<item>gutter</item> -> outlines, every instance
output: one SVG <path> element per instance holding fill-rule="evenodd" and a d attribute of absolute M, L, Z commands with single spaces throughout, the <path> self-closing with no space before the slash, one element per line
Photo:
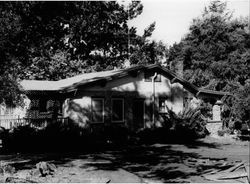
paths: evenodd
<path fill-rule="evenodd" d="M 153 120 L 153 124 L 155 125 L 155 80 L 157 76 L 157 72 L 156 71 L 152 79 L 152 83 L 153 87 L 152 85 L 153 89 L 153 118 L 152 116 Z"/>

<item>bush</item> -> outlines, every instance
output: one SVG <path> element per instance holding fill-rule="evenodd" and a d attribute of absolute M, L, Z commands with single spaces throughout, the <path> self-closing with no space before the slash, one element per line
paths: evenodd
<path fill-rule="evenodd" d="M 116 126 L 108 125 L 110 126 L 105 126 L 104 128 L 104 132 L 103 132 L 105 139 L 106 140 L 113 143 L 121 143 L 121 144 L 126 142 L 128 138 L 129 134 L 129 132 L 128 128 L 127 128 L 123 126 L 119 126 L 115 125 Z"/>
<path fill-rule="evenodd" d="M 137 133 L 142 142 L 150 143 L 161 142 L 167 142 L 171 143 L 178 142 L 186 142 L 195 140 L 200 138 L 204 138 L 205 136 L 209 134 L 209 133 L 206 128 L 206 121 L 203 117 L 199 109 L 185 109 L 184 111 L 178 114 L 176 114 L 172 111 L 171 110 L 167 111 L 170 112 L 162 118 L 164 119 L 163 127 L 151 129 L 145 129 Z"/>
<path fill-rule="evenodd" d="M 24 126 L 17 127 L 7 133 L 5 137 L 6 137 L 4 142 L 5 144 L 4 148 L 9 151 L 27 152 L 42 151 L 84 151 L 94 149 L 100 149 L 108 143 L 112 143 L 112 145 L 123 145 L 126 143 L 128 136 L 128 129 L 124 127 L 114 126 L 110 126 L 104 127 L 103 125 L 98 132 L 98 128 L 93 131 L 89 128 L 83 128 L 74 123 L 70 122 L 64 122 L 66 123 L 58 122 L 50 122 L 45 128 L 41 129 L 37 129 L 28 125 Z"/>
<path fill-rule="evenodd" d="M 231 130 L 227 128 L 228 129 L 218 130 L 218 132 L 217 132 L 219 136 L 224 136 L 226 133 L 228 135 L 232 133 L 232 130 Z"/>
<path fill-rule="evenodd" d="M 206 121 L 201 112 L 198 108 L 196 109 L 187 108 L 187 109 L 176 115 L 173 111 L 169 110 L 169 115 L 166 124 L 168 124 L 172 123 L 172 125 L 171 129 L 175 132 L 177 136 L 180 136 L 185 139 L 193 139 L 204 138 L 207 134 L 208 136 L 208 132 L 206 128 Z"/>
<path fill-rule="evenodd" d="M 5 137 L 4 144 L 4 148 L 9 151 L 21 151 L 23 152 L 53 150 L 51 151 L 57 150 L 62 148 L 64 149 L 73 148 L 76 144 L 80 143 L 80 137 L 82 134 L 82 130 L 76 125 L 72 123 L 50 122 L 46 127 L 42 129 L 38 129 L 29 125 L 16 127 L 7 133 Z"/>
<path fill-rule="evenodd" d="M 245 82 L 247 83 L 243 86 L 237 86 L 237 88 L 230 90 L 233 95 L 223 97 L 224 107 L 224 109 L 222 113 L 224 121 L 228 121 L 230 123 L 229 119 L 233 117 L 234 120 L 235 118 L 237 122 L 234 123 L 234 126 L 230 125 L 229 126 L 234 129 L 239 130 L 241 129 L 241 124 L 248 123 L 250 127 L 250 120 L 249 122 L 250 116 L 250 112 L 249 114 L 250 108 L 250 82 Z"/>
<path fill-rule="evenodd" d="M 20 150 L 25 150 L 29 151 L 33 150 L 36 146 L 37 142 L 37 130 L 27 125 L 23 126 L 16 127 L 8 132 L 5 136 L 4 143 L 4 148 L 11 151 Z"/>

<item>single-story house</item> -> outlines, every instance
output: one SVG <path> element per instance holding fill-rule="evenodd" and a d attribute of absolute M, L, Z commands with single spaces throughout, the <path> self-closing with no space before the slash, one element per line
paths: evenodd
<path fill-rule="evenodd" d="M 39 121 L 47 119 L 60 118 L 68 118 L 83 127 L 88 126 L 99 127 L 105 125 L 120 125 L 125 126 L 132 130 L 136 130 L 147 127 L 160 126 L 163 120 L 162 116 L 167 112 L 167 107 L 178 113 L 188 106 L 195 106 L 199 103 L 199 99 L 207 98 L 211 99 L 215 102 L 228 93 L 211 91 L 200 89 L 187 81 L 181 78 L 166 68 L 158 64 L 144 66 L 136 66 L 125 69 L 120 69 L 109 71 L 86 73 L 69 78 L 56 81 L 24 80 L 20 83 L 26 96 L 25 107 L 20 109 L 16 108 L 14 109 L 6 108 L 8 113 L 14 115 L 20 119 L 31 119 Z M 7 116 L 1 111 L 0 116 Z"/>

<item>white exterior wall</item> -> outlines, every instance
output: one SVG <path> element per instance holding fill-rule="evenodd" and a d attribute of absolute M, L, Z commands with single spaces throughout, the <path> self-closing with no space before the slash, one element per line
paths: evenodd
<path fill-rule="evenodd" d="M 110 121 L 111 98 L 119 96 L 124 98 L 125 111 L 124 113 L 125 119 L 124 123 L 128 125 L 132 121 L 131 117 L 132 110 L 132 103 L 134 98 L 144 98 L 146 103 L 152 102 L 153 96 L 153 83 L 144 81 L 144 74 L 140 73 L 137 77 L 128 76 L 113 80 L 109 82 L 103 87 L 99 85 L 81 89 L 80 88 L 76 91 L 76 95 L 70 100 L 66 100 L 63 106 L 63 116 L 68 117 L 78 123 L 84 127 L 91 122 L 91 97 L 104 97 L 104 120 L 105 118 L 109 123 Z M 178 113 L 183 110 L 183 86 L 178 83 L 171 84 L 169 79 L 161 75 L 161 82 L 155 82 L 155 95 L 156 113 L 158 110 L 159 98 L 166 98 L 168 108 L 172 110 L 176 113 Z M 145 119 L 145 124 L 152 124 L 150 122 L 146 122 L 146 116 Z M 156 124 L 161 123 L 156 120 Z"/>
<path fill-rule="evenodd" d="M 148 82 L 144 81 L 144 75 L 145 74 L 141 73 L 135 78 L 130 76 L 108 82 L 106 86 L 104 87 L 96 86 L 85 89 L 87 91 L 109 91 L 128 92 L 138 92 L 138 93 L 141 97 L 150 98 L 153 96 L 153 82 Z M 162 75 L 161 76 L 161 82 L 155 82 L 155 96 L 156 98 L 161 97 L 167 97 L 169 98 L 168 103 L 168 107 L 177 113 L 183 110 L 183 87 L 181 84 L 177 83 L 171 84 L 169 79 Z M 175 89 L 177 90 L 172 90 Z"/>

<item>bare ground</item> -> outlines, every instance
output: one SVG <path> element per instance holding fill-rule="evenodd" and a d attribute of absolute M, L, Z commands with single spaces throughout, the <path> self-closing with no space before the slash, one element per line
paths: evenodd
<path fill-rule="evenodd" d="M 249 163 L 249 142 L 238 141 L 228 137 L 218 138 L 208 137 L 193 144 L 158 144 L 138 146 L 131 146 L 121 149 L 109 151 L 101 151 L 89 153 L 64 153 L 30 154 L 0 155 L 2 164 L 10 164 L 16 168 L 16 173 L 11 176 L 28 179 L 39 182 L 79 182 L 83 183 L 98 182 L 130 183 L 153 182 L 179 182 L 206 183 L 211 182 L 202 177 L 202 171 L 199 170 L 199 167 L 188 165 L 186 161 L 190 159 L 209 159 L 215 162 L 218 160 L 228 163 L 239 161 L 244 161 Z M 57 166 L 56 172 L 52 175 L 43 177 L 31 174 L 35 169 L 35 164 L 41 161 L 45 161 L 53 163 Z M 4 176 L 0 177 L 0 182 L 3 182 L 8 175 Z"/>

